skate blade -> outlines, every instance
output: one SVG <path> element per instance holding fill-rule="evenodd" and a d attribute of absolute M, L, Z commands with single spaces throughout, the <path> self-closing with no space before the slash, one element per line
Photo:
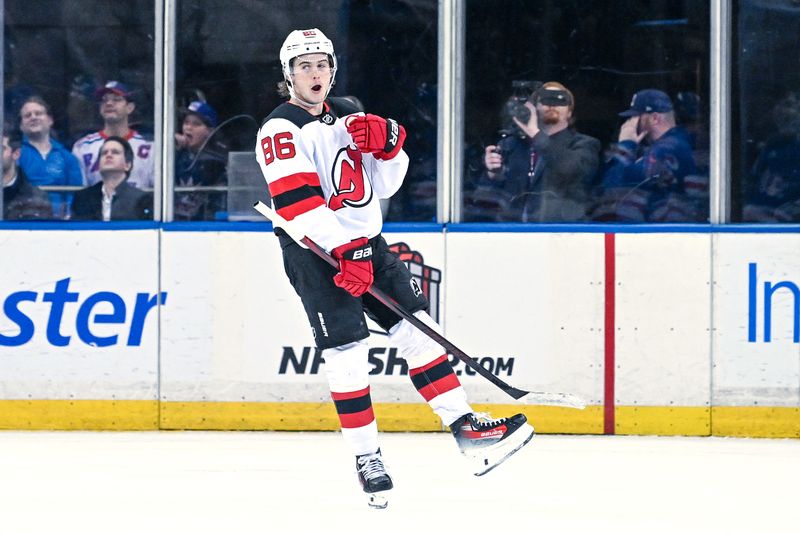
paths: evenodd
<path fill-rule="evenodd" d="M 387 508 L 389 502 L 385 492 L 380 492 L 376 493 L 366 493 L 368 500 L 368 504 L 370 508 L 379 509 L 383 509 Z"/>
<path fill-rule="evenodd" d="M 508 438 L 506 442 L 494 449 L 489 451 L 481 456 L 472 457 L 477 462 L 475 476 L 482 476 L 489 472 L 501 464 L 527 444 L 531 440 L 535 433 L 534 429 L 530 424 L 526 424 L 521 427 Z"/>

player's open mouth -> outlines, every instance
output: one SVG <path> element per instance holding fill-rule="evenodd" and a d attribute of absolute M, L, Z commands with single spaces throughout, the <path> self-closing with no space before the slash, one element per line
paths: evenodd
<path fill-rule="evenodd" d="M 319 84 L 312 86 L 312 91 L 317 92 L 321 91 L 322 87 L 320 84 Z"/>

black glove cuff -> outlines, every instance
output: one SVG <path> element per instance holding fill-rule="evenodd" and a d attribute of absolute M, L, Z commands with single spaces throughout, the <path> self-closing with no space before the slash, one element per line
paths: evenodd
<path fill-rule="evenodd" d="M 400 127 L 397 121 L 396 121 L 387 117 L 386 121 L 387 129 L 387 140 L 384 148 L 384 152 L 388 154 L 392 153 L 397 146 L 400 139 Z"/>

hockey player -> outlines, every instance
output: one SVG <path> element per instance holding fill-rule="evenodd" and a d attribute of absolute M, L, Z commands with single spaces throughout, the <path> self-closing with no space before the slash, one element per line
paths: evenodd
<path fill-rule="evenodd" d="M 402 149 L 407 132 L 394 120 L 358 111 L 348 99 L 327 97 L 335 78 L 337 63 L 332 42 L 318 29 L 292 31 L 281 47 L 280 58 L 284 79 L 278 89 L 289 101 L 278 106 L 264 121 L 257 135 L 256 156 L 270 190 L 274 210 L 339 260 L 339 272 L 278 229 L 286 274 L 302 301 L 318 348 L 324 357 L 326 376 L 345 439 L 355 453 L 357 475 L 372 507 L 387 507 L 386 492 L 394 486 L 382 460 L 370 394 L 366 314 L 388 332 L 388 338 L 408 363 L 410 377 L 418 391 L 451 430 L 462 452 L 477 462 L 476 476 L 491 470 L 530 440 L 534 433 L 523 414 L 496 420 L 474 413 L 442 347 L 382 305 L 366 291 L 374 284 L 431 327 L 439 327 L 427 313 L 428 303 L 403 262 L 390 252 L 381 234 L 382 218 L 379 200 L 391 197 L 401 185 L 410 159 Z"/>
<path fill-rule="evenodd" d="M 103 180 L 99 170 L 99 150 L 109 136 L 119 136 L 126 140 L 134 150 L 135 164 L 127 183 L 139 188 L 152 188 L 154 184 L 154 173 L 152 153 L 152 143 L 135 130 L 129 128 L 129 118 L 136 107 L 131 90 L 120 81 L 109 81 L 94 93 L 99 103 L 99 112 L 104 122 L 104 128 L 97 132 L 89 134 L 76 141 L 72 151 L 80 163 L 85 185 L 91 186 Z"/>

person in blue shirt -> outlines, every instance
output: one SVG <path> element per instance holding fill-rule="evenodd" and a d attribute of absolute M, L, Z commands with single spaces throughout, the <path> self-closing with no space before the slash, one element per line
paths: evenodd
<path fill-rule="evenodd" d="M 20 110 L 20 130 L 24 133 L 19 164 L 32 184 L 38 187 L 49 186 L 82 186 L 83 179 L 78 160 L 61 144 L 51 137 L 51 131 L 53 124 L 53 117 L 49 106 L 41 97 L 33 96 L 26 99 Z M 53 209 L 53 216 L 58 219 L 68 219 L 73 195 L 69 192 L 50 192 L 49 196 Z"/>
<path fill-rule="evenodd" d="M 591 219 L 597 221 L 642 222 L 703 222 L 707 216 L 707 208 L 702 205 L 701 196 L 692 190 L 699 183 L 696 177 L 698 173 L 692 150 L 690 137 L 684 128 L 677 126 L 672 101 L 666 93 L 656 89 L 645 89 L 634 94 L 630 108 L 619 115 L 627 119 L 620 128 L 618 141 L 609 151 L 599 190 L 599 203 L 592 209 Z"/>

